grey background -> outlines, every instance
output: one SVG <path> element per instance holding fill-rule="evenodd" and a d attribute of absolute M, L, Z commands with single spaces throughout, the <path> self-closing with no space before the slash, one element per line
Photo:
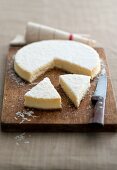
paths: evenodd
<path fill-rule="evenodd" d="M 8 51 L 9 41 L 18 33 L 24 33 L 26 22 L 31 21 L 36 22 L 47 25 L 62 29 L 67 31 L 79 33 L 84 33 L 91 34 L 92 37 L 98 41 L 98 45 L 104 48 L 108 57 L 109 64 L 111 73 L 112 81 L 115 92 L 115 96 L 117 100 L 117 28 L 117 0 L 46 0 L 0 0 L 0 110 L 2 106 L 3 88 L 6 59 L 6 55 Z M 42 169 L 69 169 L 73 170 L 74 169 L 87 170 L 92 168 L 96 170 L 104 170 L 117 169 L 117 133 L 99 133 L 95 134 L 87 133 L 82 134 L 82 133 L 35 133 L 25 134 L 25 140 L 22 140 L 18 146 L 17 141 L 15 138 L 20 133 L 12 133 L 14 134 L 0 132 L 0 170 L 22 170 L 29 169 L 33 170 Z M 29 141 L 29 143 L 25 144 L 25 141 Z"/>

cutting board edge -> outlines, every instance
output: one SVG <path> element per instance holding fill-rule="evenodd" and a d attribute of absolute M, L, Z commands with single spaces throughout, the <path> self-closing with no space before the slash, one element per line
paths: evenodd
<path fill-rule="evenodd" d="M 4 132 L 117 132 L 117 124 L 107 124 L 102 127 L 103 126 L 98 125 L 94 126 L 96 125 L 84 124 L 33 124 L 33 126 L 30 124 L 25 124 L 22 128 L 22 125 L 20 124 L 13 123 L 11 129 L 11 124 L 6 123 L 2 122 L 1 123 L 1 130 Z"/>

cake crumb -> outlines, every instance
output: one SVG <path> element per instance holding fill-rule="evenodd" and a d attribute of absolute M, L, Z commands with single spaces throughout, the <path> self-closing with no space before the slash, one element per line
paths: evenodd
<path fill-rule="evenodd" d="M 22 133 L 14 137 L 14 138 L 16 141 L 16 145 L 19 146 L 22 144 L 30 144 L 29 137 L 30 139 L 31 135 L 27 135 L 24 131 L 24 133 Z"/>
<path fill-rule="evenodd" d="M 32 120 L 28 117 L 32 117 L 33 119 L 38 116 L 33 115 L 34 113 L 34 111 L 30 111 L 24 110 L 22 111 L 23 112 L 19 111 L 15 113 L 17 115 L 13 118 L 16 120 L 18 120 L 18 118 L 21 118 L 20 124 L 21 124 L 26 121 L 30 121 Z"/>
<path fill-rule="evenodd" d="M 18 120 L 18 118 L 16 117 L 13 118 L 16 120 Z"/>

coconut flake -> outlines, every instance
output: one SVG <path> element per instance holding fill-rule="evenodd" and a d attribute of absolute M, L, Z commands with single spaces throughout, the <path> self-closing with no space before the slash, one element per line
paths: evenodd
<path fill-rule="evenodd" d="M 13 118 L 16 120 L 18 119 L 16 118 L 21 118 L 20 124 L 21 124 L 26 121 L 30 121 L 32 120 L 28 118 L 31 117 L 34 119 L 34 118 L 38 116 L 32 115 L 35 113 L 32 111 L 28 111 L 24 110 L 21 112 L 19 111 L 15 113 L 17 115 Z"/>
<path fill-rule="evenodd" d="M 28 135 L 24 132 L 25 133 L 21 133 L 21 134 L 14 137 L 14 138 L 16 141 L 16 145 L 18 146 L 22 144 L 29 144 L 31 142 L 28 140 L 31 136 L 32 135 Z"/>

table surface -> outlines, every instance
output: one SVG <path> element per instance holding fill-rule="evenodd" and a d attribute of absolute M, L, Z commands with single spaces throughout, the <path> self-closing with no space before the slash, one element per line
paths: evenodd
<path fill-rule="evenodd" d="M 108 57 L 109 64 L 111 73 L 112 81 L 115 93 L 115 97 L 117 100 L 117 69 L 116 71 L 117 63 L 117 43 L 116 39 L 117 35 L 117 10 L 116 8 L 117 4 L 117 0 L 81 0 L 83 1 L 77 0 L 37 0 L 30 1 L 28 0 L 0 0 L 0 110 L 2 106 L 3 91 L 5 67 L 6 63 L 6 55 L 8 51 L 9 41 L 18 33 L 24 33 L 25 27 L 27 22 L 30 21 L 36 22 L 65 30 L 72 32 L 91 34 L 92 37 L 98 41 L 98 45 L 104 48 Z M 26 133 L 22 134 L 18 133 L 6 133 L 0 132 L 0 170 L 17 170 L 26 169 L 30 170 L 45 169 L 72 169 L 87 170 L 92 168 L 96 170 L 104 170 L 117 169 L 117 163 L 116 159 L 117 155 L 117 133 L 45 133 Z"/>

